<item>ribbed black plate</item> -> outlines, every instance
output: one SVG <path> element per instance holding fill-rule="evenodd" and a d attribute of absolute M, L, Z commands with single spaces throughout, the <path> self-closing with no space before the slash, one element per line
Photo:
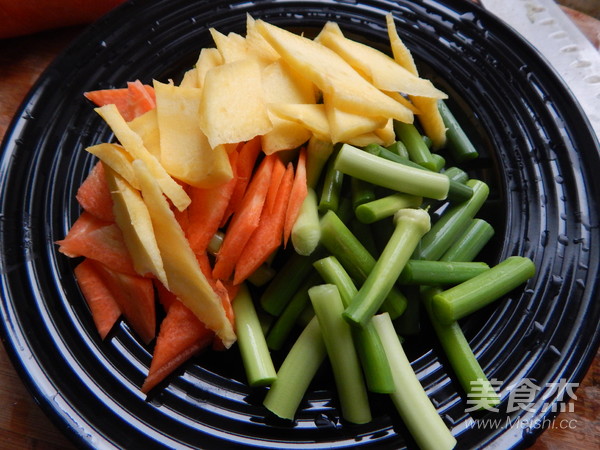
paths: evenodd
<path fill-rule="evenodd" d="M 294 427 L 268 420 L 260 403 L 265 391 L 247 388 L 236 351 L 204 354 L 187 365 L 149 400 L 139 391 L 152 355 L 122 323 L 106 342 L 101 342 L 73 277 L 73 262 L 57 253 L 54 241 L 63 237 L 80 212 L 74 194 L 94 162 L 83 147 L 110 139 L 110 132 L 81 94 L 86 90 L 124 86 L 127 80 L 178 79 L 194 62 L 201 47 L 213 45 L 207 28 L 245 33 L 246 12 L 284 27 L 313 32 L 328 20 L 337 20 L 348 34 L 375 43 L 386 43 L 384 14 L 392 10 L 401 35 L 414 54 L 422 72 L 451 95 L 450 107 L 457 113 L 483 156 L 468 169 L 492 185 L 491 199 L 482 215 L 495 225 L 498 234 L 486 256 L 490 263 L 516 253 L 533 258 L 539 274 L 522 289 L 463 322 L 464 330 L 488 377 L 502 381 L 502 396 L 506 400 L 508 387 L 526 378 L 540 386 L 563 379 L 580 382 L 599 345 L 600 303 L 598 299 L 600 164 L 597 143 L 586 120 L 567 89 L 539 55 L 517 35 L 481 9 L 466 1 L 284 1 L 162 0 L 128 3 L 89 28 L 43 75 L 22 106 L 3 143 L 0 164 L 0 264 L 3 339 L 17 369 L 41 406 L 76 444 L 93 447 L 142 448 L 188 446 L 208 448 L 258 447 L 269 448 L 321 448 L 362 447 L 397 448 L 413 444 L 390 402 L 386 397 L 374 397 L 374 422 L 361 427 L 342 423 L 326 371 L 314 381 Z M 527 445 L 540 433 L 539 422 L 556 414 L 542 409 L 547 391 L 538 392 L 531 411 L 489 413 L 477 418 L 528 419 L 533 426 L 479 430 L 471 426 L 473 417 L 465 412 L 467 402 L 437 344 L 426 330 L 418 342 L 407 341 L 407 348 L 419 377 L 462 448 L 489 445 L 503 448 Z M 551 397 L 555 410 L 562 404 Z"/>

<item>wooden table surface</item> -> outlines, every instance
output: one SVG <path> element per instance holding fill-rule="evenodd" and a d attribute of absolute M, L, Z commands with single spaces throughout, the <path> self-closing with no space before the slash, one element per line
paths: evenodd
<path fill-rule="evenodd" d="M 4 40 L 0 40 L 0 140 L 3 136 L 23 98 L 46 66 L 80 33 L 80 27 L 40 33 L 36 35 Z M 14 369 L 3 346 L 0 346 L 0 449 L 72 449 L 73 445 L 54 425 L 44 414 L 27 391 Z M 560 413 L 553 428 L 545 431 L 532 448 L 540 450 L 551 449 L 600 449 L 600 351 L 576 393 L 577 398 L 573 403 L 573 413 Z"/>

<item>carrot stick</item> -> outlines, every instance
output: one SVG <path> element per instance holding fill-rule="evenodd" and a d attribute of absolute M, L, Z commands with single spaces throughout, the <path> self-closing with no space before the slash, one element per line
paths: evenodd
<path fill-rule="evenodd" d="M 147 393 L 185 362 L 205 348 L 212 342 L 214 335 L 184 304 L 177 300 L 169 308 L 166 316 L 161 324 L 148 374 L 142 386 L 141 391 Z"/>
<path fill-rule="evenodd" d="M 200 253 L 196 254 L 196 258 L 202 272 L 206 278 L 209 283 L 214 287 L 214 280 L 212 274 L 212 267 L 207 252 L 203 252 L 205 253 Z"/>
<path fill-rule="evenodd" d="M 105 178 L 104 166 L 101 161 L 98 161 L 78 189 L 76 198 L 83 209 L 103 221 L 110 222 L 114 222 L 113 204 L 109 188 Z"/>
<path fill-rule="evenodd" d="M 221 299 L 222 304 L 225 310 L 226 315 L 232 324 L 234 323 L 233 310 L 231 303 L 232 299 L 237 295 L 238 287 L 233 285 L 229 282 L 214 279 L 212 275 L 212 267 L 206 250 L 203 254 L 196 254 L 199 265 L 207 280 L 211 285 L 213 289 Z M 218 337 L 215 338 L 219 341 Z"/>
<path fill-rule="evenodd" d="M 143 85 L 144 89 L 145 89 L 150 97 L 154 103 L 155 105 L 156 101 L 156 97 L 154 88 L 152 85 L 144 84 Z"/>
<path fill-rule="evenodd" d="M 228 319 L 234 326 L 234 312 L 232 302 L 238 290 L 238 286 L 234 286 L 229 282 L 223 282 L 220 280 L 216 280 L 214 289 L 220 297 Z M 217 335 L 213 342 L 212 349 L 218 351 L 228 350 Z"/>
<path fill-rule="evenodd" d="M 241 145 L 237 162 L 236 176 L 237 180 L 236 185 L 232 193 L 229 206 L 223 216 L 220 226 L 223 227 L 229 219 L 240 207 L 246 190 L 253 172 L 256 161 L 261 150 L 261 141 L 259 136 Z"/>
<path fill-rule="evenodd" d="M 216 280 L 215 285 L 215 290 L 221 298 L 224 307 L 228 318 L 233 324 L 234 319 L 234 315 L 232 305 L 232 301 L 233 297 L 231 297 L 231 293 L 236 291 L 232 291 L 232 289 L 227 287 L 224 282 L 220 280 Z"/>
<path fill-rule="evenodd" d="M 100 263 L 96 263 L 96 267 L 100 275 L 113 295 L 127 322 L 139 336 L 143 342 L 147 344 L 154 339 L 156 332 L 156 316 L 154 291 L 152 279 L 143 277 L 136 275 L 129 275 L 117 272 Z"/>
<path fill-rule="evenodd" d="M 217 279 L 214 283 L 215 292 L 219 295 L 227 317 L 231 324 L 235 326 L 234 312 L 232 302 L 237 294 L 238 287 L 232 285 L 232 283 L 228 281 L 223 282 Z M 219 337 L 215 335 L 215 339 L 213 340 L 212 349 L 218 351 L 222 351 L 227 350 L 227 348 Z"/>
<path fill-rule="evenodd" d="M 240 255 L 235 267 L 234 285 L 238 285 L 246 279 L 256 271 L 282 243 L 286 212 L 288 209 L 288 204 L 294 181 L 294 172 L 292 164 L 289 163 L 281 182 L 272 185 L 272 191 L 268 192 L 276 191 L 276 198 L 274 202 L 274 208 L 271 212 L 264 208 L 259 226 L 253 234 Z"/>
<path fill-rule="evenodd" d="M 233 286 L 229 283 L 223 283 L 219 280 L 212 279 L 212 270 L 207 252 L 196 255 L 201 269 L 208 281 L 216 292 L 220 297 L 226 313 L 227 317 L 233 325 L 234 322 L 233 309 L 231 301 L 237 294 L 238 286 Z M 159 302 L 163 305 L 164 309 L 168 312 L 170 307 L 175 303 L 180 303 L 176 295 L 171 292 L 161 283 L 156 281 L 155 285 L 158 295 Z M 214 335 L 213 349 L 218 350 L 225 350 L 226 348 L 218 337 Z"/>
<path fill-rule="evenodd" d="M 288 207 L 286 212 L 285 223 L 283 233 L 283 238 L 284 246 L 287 245 L 294 224 L 298 216 L 302 204 L 308 193 L 306 167 L 306 149 L 302 147 L 298 159 L 294 182 L 290 196 Z"/>
<path fill-rule="evenodd" d="M 127 82 L 129 110 L 133 118 L 137 117 L 156 107 L 155 97 L 154 99 L 150 93 L 140 81 L 136 80 L 135 82 Z"/>
<path fill-rule="evenodd" d="M 191 203 L 188 209 L 189 226 L 187 232 L 188 240 L 193 251 L 197 254 L 201 254 L 205 252 L 211 239 L 219 228 L 227 209 L 237 182 L 236 174 L 237 170 L 236 165 L 240 155 L 234 150 L 229 156 L 234 175 L 232 179 L 223 185 L 215 188 L 206 189 L 191 187 L 189 193 L 191 199 Z"/>
<path fill-rule="evenodd" d="M 152 109 L 156 106 L 154 90 L 152 86 L 142 84 L 138 79 L 137 81 L 127 83 L 127 88 L 103 89 L 104 90 L 89 91 L 84 93 L 85 97 L 99 107 L 109 104 L 115 104 L 120 113 L 127 122 L 132 120 L 146 112 Z"/>
<path fill-rule="evenodd" d="M 189 211 L 186 209 L 182 211 L 179 211 L 175 206 L 171 205 L 171 209 L 174 215 L 176 220 L 184 233 L 185 234 L 189 228 Z"/>
<path fill-rule="evenodd" d="M 272 213 L 277 201 L 277 192 L 286 172 L 286 166 L 280 158 L 277 158 L 274 163 L 273 171 L 271 176 L 271 180 L 265 203 L 263 214 L 265 214 L 265 212 Z"/>
<path fill-rule="evenodd" d="M 189 214 L 189 207 L 180 211 L 171 201 L 169 203 L 170 208 L 183 232 L 187 235 L 189 228 L 190 223 Z M 180 181 L 176 180 L 182 187 L 189 197 L 192 187 Z"/>
<path fill-rule="evenodd" d="M 105 339 L 107 335 L 121 315 L 121 310 L 113 295 L 107 286 L 91 259 L 85 259 L 75 267 L 74 272 L 77 282 L 88 305 L 91 311 L 92 317 L 101 339 Z"/>
<path fill-rule="evenodd" d="M 84 211 L 70 229 L 65 238 L 55 242 L 59 246 L 58 251 L 69 257 L 86 257 L 101 262 L 116 271 L 127 274 L 136 275 L 132 259 L 128 251 L 121 231 L 115 223 L 105 222 Z"/>
<path fill-rule="evenodd" d="M 118 110 L 123 117 L 125 121 L 130 121 L 134 118 L 129 107 L 129 90 L 126 88 L 118 88 L 114 89 L 108 89 L 84 92 L 84 96 L 89 100 L 92 101 L 95 105 L 99 107 L 110 104 L 115 104 Z"/>
<path fill-rule="evenodd" d="M 233 310 L 231 306 L 231 299 L 236 296 L 238 287 L 231 284 L 231 282 L 214 279 L 212 273 L 212 267 L 207 252 L 196 255 L 200 267 L 207 280 L 213 289 L 221 299 L 227 317 L 233 325 Z"/>
<path fill-rule="evenodd" d="M 230 278 L 233 272 L 235 264 L 247 241 L 258 226 L 268 190 L 276 155 L 265 157 L 254 175 L 243 198 L 240 208 L 234 215 L 229 225 L 222 245 L 216 256 L 216 262 L 212 276 L 216 279 L 226 280 Z"/>
<path fill-rule="evenodd" d="M 229 312 L 227 307 L 225 308 L 229 318 L 233 321 L 234 317 L 233 316 L 233 310 L 231 306 L 232 301 L 233 301 L 239 292 L 240 286 L 227 281 L 222 281 L 223 285 L 226 290 L 227 290 L 229 303 L 231 308 L 231 312 L 230 310 Z"/>

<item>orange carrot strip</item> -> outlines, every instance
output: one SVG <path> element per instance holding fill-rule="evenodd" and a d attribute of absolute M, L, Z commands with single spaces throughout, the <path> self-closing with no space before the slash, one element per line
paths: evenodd
<path fill-rule="evenodd" d="M 145 84 L 143 85 L 146 91 L 154 103 L 156 102 L 156 97 L 154 87 L 150 85 Z"/>
<path fill-rule="evenodd" d="M 209 257 L 206 251 L 202 253 L 199 253 L 195 255 L 201 270 L 204 275 L 209 283 L 215 291 L 215 281 L 212 273 L 213 271 Z"/>
<path fill-rule="evenodd" d="M 241 143 L 228 143 L 222 144 L 225 149 L 226 153 L 229 154 L 235 151 L 239 153 L 240 148 L 246 143 L 242 142 L 239 142 Z"/>
<path fill-rule="evenodd" d="M 147 393 L 176 369 L 209 345 L 213 339 L 214 335 L 184 304 L 177 300 L 169 308 L 167 314 L 161 324 L 148 374 L 141 388 L 142 392 Z"/>
<path fill-rule="evenodd" d="M 234 324 L 234 314 L 232 304 L 232 300 L 237 294 L 237 289 L 228 282 L 223 282 L 220 280 L 215 280 L 212 275 L 212 269 L 208 255 L 206 251 L 204 253 L 196 255 L 198 261 L 201 269 L 214 290 L 220 298 L 227 317 L 233 326 Z M 212 347 L 215 350 L 222 351 L 227 349 L 218 336 L 215 336 Z"/>
<path fill-rule="evenodd" d="M 221 298 L 221 300 L 225 310 L 227 317 L 233 325 L 234 322 L 234 313 L 232 305 L 232 302 L 239 289 L 235 286 L 233 286 L 228 282 L 223 282 L 220 280 L 215 280 L 215 290 Z"/>
<path fill-rule="evenodd" d="M 119 88 L 115 89 L 108 89 L 84 92 L 84 96 L 91 101 L 97 106 L 103 106 L 109 104 L 115 104 L 120 113 L 126 121 L 130 121 L 134 118 L 130 111 L 129 94 L 128 88 Z"/>
<path fill-rule="evenodd" d="M 237 180 L 234 190 L 233 190 L 229 204 L 223 216 L 220 226 L 223 227 L 233 214 L 239 209 L 253 172 L 256 161 L 261 150 L 261 141 L 259 136 L 241 145 L 237 162 L 236 176 Z"/>
<path fill-rule="evenodd" d="M 98 261 L 119 272 L 132 275 L 136 274 L 131 257 L 128 251 L 121 231 L 115 223 L 105 222 L 84 211 L 70 229 L 65 238 L 55 242 L 59 246 L 58 251 L 69 257 L 86 257 Z"/>
<path fill-rule="evenodd" d="M 213 278 L 211 264 L 206 250 L 204 253 L 196 255 L 198 262 L 203 273 L 214 290 L 221 299 L 227 317 L 233 325 L 233 309 L 231 305 L 232 299 L 237 295 L 238 287 L 232 285 L 228 282 L 224 282 Z"/>
<path fill-rule="evenodd" d="M 128 88 L 107 89 L 85 92 L 84 96 L 91 101 L 97 106 L 103 106 L 109 104 L 115 104 L 120 113 L 126 121 L 130 121 L 142 114 L 154 108 L 156 104 L 154 90 L 152 86 L 142 84 L 138 79 L 134 82 L 128 82 Z"/>
<path fill-rule="evenodd" d="M 135 118 L 156 107 L 156 102 L 144 85 L 138 80 L 135 81 L 127 83 L 129 108 L 130 113 L 134 119 Z"/>
<path fill-rule="evenodd" d="M 155 290 L 156 290 L 159 303 L 160 303 L 165 311 L 168 312 L 169 309 L 174 302 L 179 301 L 176 295 L 170 291 L 157 279 L 153 279 Z"/>
<path fill-rule="evenodd" d="M 106 284 L 92 261 L 93 260 L 85 259 L 80 264 L 75 267 L 74 272 L 77 282 L 88 305 L 91 311 L 92 317 L 101 339 L 105 339 L 107 335 L 121 315 L 121 310 L 113 295 Z"/>
<path fill-rule="evenodd" d="M 239 291 L 239 287 L 233 285 L 229 282 L 223 282 L 220 280 L 215 280 L 215 290 L 220 297 L 228 319 L 234 326 L 234 312 L 232 304 L 233 300 Z M 223 351 L 227 349 L 219 337 L 215 337 L 212 345 L 212 349 L 218 351 Z"/>
<path fill-rule="evenodd" d="M 110 222 L 114 222 L 113 204 L 109 188 L 105 178 L 104 166 L 101 161 L 98 161 L 88 175 L 77 191 L 76 198 L 83 209 L 103 221 Z"/>
<path fill-rule="evenodd" d="M 258 226 L 268 190 L 276 155 L 272 155 L 264 158 L 252 179 L 245 194 L 239 211 L 234 214 L 228 228 L 220 250 L 217 255 L 213 275 L 215 279 L 227 280 L 231 277 L 236 261 L 250 237 Z"/>
<path fill-rule="evenodd" d="M 176 220 L 184 233 L 187 234 L 189 226 L 189 208 L 184 209 L 180 210 L 171 202 L 169 203 L 170 208 L 174 215 Z M 189 197 L 190 193 L 191 187 L 185 183 L 178 180 L 175 180 L 184 190 Z"/>
<path fill-rule="evenodd" d="M 286 214 L 283 235 L 284 246 L 287 245 L 294 224 L 297 218 L 303 202 L 307 195 L 308 191 L 306 173 L 306 149 L 302 147 L 298 159 L 294 182 Z"/>
<path fill-rule="evenodd" d="M 182 211 L 181 212 L 178 208 L 171 204 L 171 209 L 174 215 L 176 220 L 184 233 L 185 234 L 189 228 L 189 211 L 186 209 Z"/>
<path fill-rule="evenodd" d="M 246 279 L 265 262 L 274 251 L 281 246 L 286 213 L 288 209 L 288 204 L 294 181 L 294 172 L 292 164 L 288 164 L 287 169 L 278 187 L 273 211 L 269 212 L 265 209 L 262 214 L 260 224 L 246 245 L 236 264 L 235 269 L 234 284 L 238 285 Z"/>
<path fill-rule="evenodd" d="M 233 310 L 231 307 L 231 301 L 237 294 L 238 286 L 232 286 L 230 282 L 214 279 L 212 273 L 212 269 L 209 257 L 207 252 L 196 255 L 201 270 L 214 290 L 221 299 L 223 305 L 227 316 L 233 325 Z"/>
<path fill-rule="evenodd" d="M 240 287 L 239 285 L 235 285 L 232 283 L 224 280 L 223 284 L 228 293 L 228 297 L 230 305 L 238 294 Z M 233 310 L 232 308 L 230 312 L 228 309 L 230 309 L 226 307 L 225 309 L 229 319 L 233 322 L 234 317 L 233 316 Z"/>
<path fill-rule="evenodd" d="M 237 294 L 239 287 L 227 282 L 224 283 L 219 280 L 214 280 L 212 277 L 212 268 L 207 253 L 206 253 L 196 255 L 198 262 L 203 273 L 215 291 L 220 297 L 225 310 L 226 315 L 233 325 L 233 309 L 231 305 L 231 301 Z M 179 299 L 159 281 L 155 279 L 155 287 L 157 291 L 159 301 L 165 310 L 166 312 L 174 302 Z"/>
<path fill-rule="evenodd" d="M 277 193 L 279 186 L 283 179 L 284 175 L 286 171 L 286 166 L 280 158 L 277 158 L 274 163 L 269 190 L 265 202 L 265 210 L 270 213 L 272 212 L 275 206 L 277 198 Z"/>
<path fill-rule="evenodd" d="M 155 300 L 153 284 L 151 279 L 135 275 L 135 276 L 119 273 L 100 263 L 96 263 L 96 267 L 108 287 L 112 293 L 127 322 L 143 341 L 147 344 L 154 339 L 156 332 L 156 319 Z"/>
<path fill-rule="evenodd" d="M 228 155 L 234 172 L 234 177 L 222 186 L 206 189 L 191 187 L 189 193 L 192 202 L 188 208 L 189 225 L 187 234 L 188 240 L 193 251 L 197 254 L 201 254 L 205 252 L 212 238 L 219 228 L 229 204 L 233 192 L 237 183 L 236 173 L 237 169 L 236 164 L 238 157 L 238 153 L 234 151 Z"/>

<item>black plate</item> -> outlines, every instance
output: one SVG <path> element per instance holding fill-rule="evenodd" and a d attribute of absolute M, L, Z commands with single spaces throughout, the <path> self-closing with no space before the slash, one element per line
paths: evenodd
<path fill-rule="evenodd" d="M 74 193 L 94 162 L 82 148 L 112 138 L 109 131 L 82 95 L 84 91 L 125 85 L 126 80 L 178 79 L 204 46 L 213 45 L 207 28 L 244 33 L 246 12 L 284 27 L 312 32 L 332 18 L 350 35 L 376 43 L 386 43 L 384 14 L 392 10 L 401 35 L 414 54 L 423 73 L 451 95 L 451 104 L 483 154 L 469 169 L 492 186 L 491 200 L 482 215 L 494 224 L 498 233 L 486 257 L 492 262 L 516 253 L 531 257 L 539 272 L 523 289 L 462 322 L 464 330 L 488 377 L 500 380 L 504 405 L 500 413 L 477 416 L 504 420 L 496 430 L 472 427 L 474 417 L 465 412 L 466 400 L 437 344 L 426 330 L 421 341 L 406 344 L 414 367 L 438 410 L 463 448 L 490 444 L 504 448 L 530 444 L 563 404 L 554 394 L 549 397 L 551 408 L 544 409 L 548 389 L 538 392 L 528 412 L 522 409 L 509 413 L 505 408 L 509 387 L 527 378 L 539 387 L 561 379 L 578 383 L 592 360 L 599 343 L 598 263 L 599 259 L 598 201 L 600 197 L 598 144 L 582 112 L 567 89 L 536 51 L 492 16 L 467 1 L 256 1 L 162 1 L 127 3 L 92 26 L 44 73 L 22 106 L 6 136 L 0 160 L 0 215 L 3 339 L 17 369 L 43 409 L 77 445 L 135 448 L 187 445 L 208 448 L 251 446 L 270 448 L 339 448 L 348 446 L 394 448 L 413 444 L 387 397 L 376 397 L 373 423 L 353 427 L 340 421 L 332 385 L 323 374 L 315 380 L 293 427 L 266 419 L 261 403 L 264 391 L 247 388 L 236 351 L 200 356 L 177 373 L 163 389 L 149 399 L 139 391 L 152 355 L 122 322 L 106 342 L 100 341 L 73 277 L 73 262 L 57 253 L 53 241 L 62 238 L 79 213 Z M 508 429 L 506 419 L 530 421 Z"/>

